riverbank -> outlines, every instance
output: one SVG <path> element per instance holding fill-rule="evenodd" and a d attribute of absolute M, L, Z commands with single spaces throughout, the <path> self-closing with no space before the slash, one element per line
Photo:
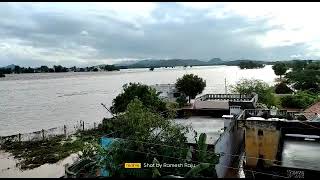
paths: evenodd
<path fill-rule="evenodd" d="M 63 134 L 43 141 L 32 141 L 16 142 L 8 141 L 1 144 L 0 149 L 1 150 L 12 155 L 13 158 L 17 160 L 16 165 L 20 170 L 27 170 L 37 168 L 45 164 L 53 164 L 58 162 L 61 160 L 66 158 L 72 154 L 76 153 L 82 150 L 85 143 L 95 141 L 105 133 L 101 129 L 93 129 L 91 130 L 81 131 L 77 133 L 66 138 Z"/>
<path fill-rule="evenodd" d="M 76 153 L 72 154 L 56 163 L 52 164 L 47 163 L 40 166 L 36 168 L 32 169 L 25 170 L 23 171 L 16 166 L 17 160 L 9 153 L 4 151 L 0 151 L 0 178 L 59 178 L 65 174 L 65 165 L 67 164 L 71 164 L 77 161 L 78 160 L 78 156 Z"/>

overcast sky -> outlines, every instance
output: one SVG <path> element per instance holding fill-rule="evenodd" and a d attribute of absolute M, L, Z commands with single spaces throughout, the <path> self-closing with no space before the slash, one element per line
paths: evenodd
<path fill-rule="evenodd" d="M 110 64 L 119 62 L 123 60 L 153 58 L 194 58 L 205 60 L 217 57 L 227 60 L 242 59 L 249 59 L 266 60 L 303 58 L 320 59 L 320 26 L 319 22 L 320 12 L 320 3 L 211 3 L 207 2 L 199 3 L 113 3 L 48 3 L 6 3 L 0 2 L 0 66 L 11 64 L 16 64 L 24 66 L 34 66 L 60 64 L 67 66 L 75 65 L 79 66 L 105 63 Z"/>

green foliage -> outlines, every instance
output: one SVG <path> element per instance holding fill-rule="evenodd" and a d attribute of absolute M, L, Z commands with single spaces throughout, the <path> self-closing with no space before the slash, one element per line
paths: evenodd
<path fill-rule="evenodd" d="M 153 167 L 152 170 L 152 178 L 160 177 L 161 175 L 159 171 L 156 167 Z M 155 158 L 154 157 L 153 164 L 160 164 L 158 160 Z"/>
<path fill-rule="evenodd" d="M 210 163 L 201 163 L 191 169 L 186 173 L 184 177 L 187 178 L 195 177 L 196 176 L 202 171 L 209 168 L 210 167 Z"/>
<path fill-rule="evenodd" d="M 293 93 L 293 90 L 287 86 L 287 84 L 283 82 L 281 82 L 275 85 L 275 93 L 280 94 L 289 94 Z"/>
<path fill-rule="evenodd" d="M 293 95 L 287 96 L 282 97 L 281 100 L 281 105 L 282 107 L 291 108 L 297 108 L 304 109 L 313 104 L 314 102 L 319 101 L 319 99 L 318 95 L 310 93 L 311 92 L 302 91 Z"/>
<path fill-rule="evenodd" d="M 266 83 L 260 80 L 254 79 L 242 79 L 236 83 L 236 85 L 231 86 L 231 88 L 232 92 L 236 93 L 245 94 L 249 95 L 247 94 L 257 93 L 258 95 L 258 102 L 261 103 L 265 104 L 269 107 L 274 106 L 277 104 L 272 87 L 271 87 Z"/>
<path fill-rule="evenodd" d="M 287 83 L 293 84 L 293 87 L 298 90 L 308 90 L 313 92 L 317 92 L 320 91 L 320 69 L 317 70 L 313 69 L 306 69 L 302 70 L 294 70 L 290 72 L 287 73 L 285 77 Z"/>
<path fill-rule="evenodd" d="M 178 78 L 176 84 L 176 88 L 177 88 L 179 92 L 183 93 L 188 96 L 189 96 L 189 103 L 191 98 L 195 98 L 198 94 L 202 93 L 202 92 L 206 86 L 206 82 L 201 78 L 196 75 L 192 74 L 185 74 L 182 78 Z"/>
<path fill-rule="evenodd" d="M 176 102 L 178 103 L 179 107 L 184 107 L 187 103 L 188 102 L 185 95 L 183 94 L 181 94 L 178 98 L 177 96 Z"/>
<path fill-rule="evenodd" d="M 207 153 L 207 147 L 208 145 L 206 143 L 207 135 L 205 133 L 201 133 L 199 137 L 199 141 L 197 142 L 198 146 L 198 160 L 202 162 L 205 160 Z"/>
<path fill-rule="evenodd" d="M 287 65 L 284 63 L 280 63 L 282 62 L 278 63 L 277 63 L 272 66 L 272 68 L 274 71 L 276 75 L 280 76 L 280 80 L 283 74 L 284 75 L 288 69 Z"/>
<path fill-rule="evenodd" d="M 49 68 L 46 66 L 41 66 L 40 69 L 41 72 L 49 72 Z"/>
<path fill-rule="evenodd" d="M 54 72 L 67 72 L 67 68 L 60 65 L 56 65 L 58 66 L 54 65 L 53 68 L 54 68 Z"/>
<path fill-rule="evenodd" d="M 309 69 L 318 70 L 320 69 L 320 62 L 313 62 L 308 64 L 307 64 L 305 69 Z"/>
<path fill-rule="evenodd" d="M 240 62 L 239 65 L 240 69 L 250 69 L 259 68 L 263 68 L 264 66 L 264 64 L 259 63 L 252 61 L 242 61 L 244 62 Z"/>
<path fill-rule="evenodd" d="M 146 85 L 145 85 L 138 83 L 130 83 L 128 84 L 130 85 L 126 84 L 123 86 L 123 92 L 118 95 L 113 101 L 112 105 L 110 109 L 112 113 L 117 114 L 123 112 L 127 109 L 127 106 L 133 99 L 138 98 L 143 104 L 145 106 L 155 111 L 159 112 L 163 112 L 167 110 L 165 102 L 164 102 L 159 98 L 159 94 L 156 91 L 156 90 Z"/>
<path fill-rule="evenodd" d="M 119 71 L 120 69 L 114 65 L 103 65 L 101 68 L 106 71 Z"/>
<path fill-rule="evenodd" d="M 308 62 L 307 61 L 299 60 L 294 60 L 290 67 L 293 69 L 291 70 L 298 71 L 302 70 L 307 66 Z"/>
<path fill-rule="evenodd" d="M 198 153 L 196 157 L 193 157 L 192 153 L 194 151 L 192 146 L 190 146 L 186 156 L 185 162 L 187 163 L 191 163 L 196 161 L 200 163 L 190 169 L 185 173 L 184 177 L 188 178 L 193 177 L 216 177 L 216 174 L 214 170 L 215 168 L 215 163 L 216 165 L 219 161 L 219 157 L 215 154 L 210 151 L 208 151 L 208 147 L 206 143 L 206 134 L 202 133 L 199 138 L 199 141 L 197 141 L 197 148 L 196 150 Z M 156 168 L 152 168 L 152 177 L 157 177 L 161 176 L 159 170 Z M 158 160 L 154 158 L 153 163 L 159 163 L 159 161 Z"/>
<path fill-rule="evenodd" d="M 91 148 L 95 143 L 96 138 L 102 135 L 102 132 L 96 129 L 92 130 L 82 131 L 74 135 L 75 140 L 70 136 L 66 139 L 64 135 L 59 135 L 43 141 L 27 141 L 23 142 L 13 141 L 8 141 L 0 145 L 0 149 L 10 153 L 15 157 L 13 158 L 19 159 L 19 163 L 15 165 L 22 170 L 31 169 L 36 168 L 44 164 L 49 163 L 53 164 L 67 157 L 71 154 L 83 151 L 81 156 L 84 157 L 90 156 L 91 158 L 93 152 Z M 86 144 L 87 141 L 90 144 Z"/>
<path fill-rule="evenodd" d="M 190 132 L 188 127 L 173 123 L 169 118 L 166 118 L 155 112 L 143 105 L 143 102 L 136 98 L 129 103 L 125 112 L 110 120 L 104 123 L 108 123 L 109 130 L 116 131 L 119 138 L 131 139 L 133 141 L 120 141 L 114 144 L 112 149 L 110 149 L 108 154 L 112 157 L 113 164 L 118 166 L 111 166 L 113 174 L 128 173 L 130 172 L 123 172 L 123 163 L 128 162 L 139 162 L 152 163 L 155 157 L 160 163 L 183 163 L 183 161 L 167 157 L 168 156 L 176 158 L 182 158 L 186 157 L 187 149 L 186 141 L 187 143 L 186 133 Z M 180 171 L 185 172 L 189 169 L 171 169 L 172 172 Z M 142 176 L 152 176 L 152 172 L 150 170 L 149 174 L 139 174 Z M 170 169 L 166 169 L 166 171 L 170 171 Z M 129 150 L 127 149 L 134 150 L 134 152 Z M 162 175 L 161 170 L 160 169 L 159 171 Z M 150 153 L 150 155 L 146 154 Z"/>

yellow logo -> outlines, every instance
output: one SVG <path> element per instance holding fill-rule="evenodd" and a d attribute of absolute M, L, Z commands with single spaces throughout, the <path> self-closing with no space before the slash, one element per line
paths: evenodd
<path fill-rule="evenodd" d="M 125 163 L 125 168 L 141 168 L 141 163 Z"/>

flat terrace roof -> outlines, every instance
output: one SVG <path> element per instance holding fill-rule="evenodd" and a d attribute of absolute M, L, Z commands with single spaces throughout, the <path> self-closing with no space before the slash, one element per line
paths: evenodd
<path fill-rule="evenodd" d="M 320 144 L 319 142 L 307 141 L 297 140 L 285 139 L 282 154 L 282 166 L 289 167 L 307 169 L 313 170 L 320 171 L 320 158 L 319 154 L 320 150 Z"/>
<path fill-rule="evenodd" d="M 214 144 L 218 139 L 223 131 L 222 130 L 224 127 L 224 118 L 215 118 L 203 116 L 191 116 L 190 118 L 186 119 L 174 119 L 175 122 L 179 124 L 186 125 L 191 125 L 191 126 L 198 134 L 198 139 L 200 135 L 202 133 L 206 133 L 207 135 L 207 144 Z M 194 136 L 195 135 L 193 131 L 189 131 L 187 135 L 188 143 L 195 143 Z"/>

